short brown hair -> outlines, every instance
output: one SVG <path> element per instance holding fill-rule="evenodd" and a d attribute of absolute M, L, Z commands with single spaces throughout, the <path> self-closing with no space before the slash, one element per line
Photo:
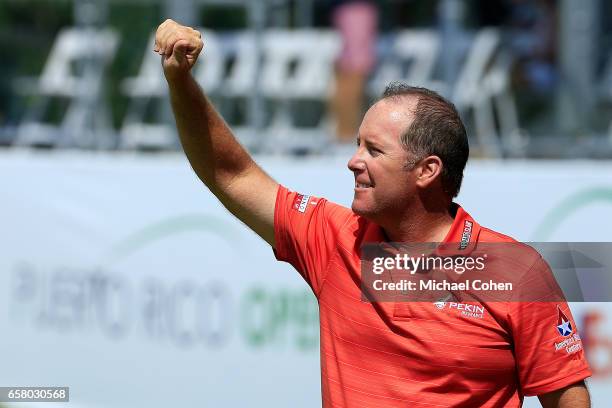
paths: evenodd
<path fill-rule="evenodd" d="M 401 136 L 401 141 L 405 149 L 417 156 L 419 160 L 430 155 L 437 155 L 443 161 L 442 184 L 447 193 L 452 198 L 456 197 L 459 192 L 463 176 L 463 172 L 469 156 L 469 146 L 465 127 L 454 105 L 449 101 L 437 93 L 426 88 L 410 86 L 402 82 L 392 82 L 387 86 L 380 99 L 399 98 L 405 96 L 416 96 L 418 100 L 414 114 L 414 120 Z"/>

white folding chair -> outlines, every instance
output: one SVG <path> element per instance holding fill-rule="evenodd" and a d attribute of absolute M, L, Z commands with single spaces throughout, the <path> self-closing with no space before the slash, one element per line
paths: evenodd
<path fill-rule="evenodd" d="M 168 91 L 161 65 L 161 57 L 153 51 L 155 33 L 152 33 L 147 44 L 140 69 L 137 76 L 125 79 L 121 85 L 122 93 L 129 98 L 129 105 L 120 130 L 120 146 L 128 149 L 139 148 L 164 149 L 177 147 L 177 141 L 175 126 L 163 110 L 169 110 L 168 101 Z M 207 93 L 215 92 L 220 85 L 224 60 L 217 35 L 209 30 L 200 29 L 205 43 L 205 47 L 193 69 L 195 78 Z M 146 120 L 147 108 L 153 103 L 157 120 L 151 122 Z"/>
<path fill-rule="evenodd" d="M 37 103 L 29 109 L 17 129 L 16 145 L 31 145 L 68 146 L 108 148 L 114 144 L 114 137 L 106 103 L 103 99 L 103 84 L 105 71 L 115 55 L 119 37 L 112 29 L 69 28 L 61 31 L 55 41 L 40 77 L 31 81 L 17 81 L 17 91 L 26 94 L 32 94 L 38 96 Z M 51 98 L 68 98 L 68 107 L 58 126 L 44 121 L 44 116 Z M 80 68 L 78 73 L 73 72 L 73 64 Z"/>
<path fill-rule="evenodd" d="M 273 30 L 265 32 L 263 48 L 264 61 L 261 73 L 261 90 L 264 96 L 275 103 L 276 108 L 272 115 L 270 126 L 267 131 L 268 136 L 266 140 L 269 150 L 321 150 L 330 140 L 329 121 L 325 107 L 333 86 L 333 63 L 340 49 L 340 38 L 334 31 L 310 30 Z M 321 115 L 308 127 L 297 126 L 297 115 L 301 114 L 291 106 L 303 102 L 313 102 L 323 107 Z"/>
<path fill-rule="evenodd" d="M 413 86 L 422 86 L 438 90 L 442 85 L 439 81 L 434 81 L 433 75 L 439 54 L 439 37 L 433 30 L 401 30 L 394 37 L 389 51 L 391 55 L 382 61 L 368 86 L 370 95 L 374 97 L 379 96 L 390 82 L 397 80 L 401 80 Z"/>
<path fill-rule="evenodd" d="M 520 131 L 514 98 L 510 88 L 510 62 L 507 56 L 500 54 L 500 46 L 501 36 L 498 30 L 488 28 L 480 30 L 476 33 L 454 88 L 452 96 L 453 101 L 461 112 L 473 112 L 476 136 L 480 146 L 487 155 L 494 157 L 501 157 L 505 148 L 516 153 L 521 151 L 525 144 L 522 132 Z M 497 110 L 499 121 L 499 127 L 496 123 L 495 115 Z"/>

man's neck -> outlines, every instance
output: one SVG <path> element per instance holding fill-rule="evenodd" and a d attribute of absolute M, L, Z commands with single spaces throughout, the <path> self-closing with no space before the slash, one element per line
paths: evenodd
<path fill-rule="evenodd" d="M 383 229 L 388 239 L 392 242 L 420 243 L 429 242 L 442 242 L 446 237 L 453 223 L 454 219 L 449 210 L 443 210 L 431 212 L 421 208 L 421 211 L 415 211 L 409 216 L 401 217 L 397 223 L 384 226 Z"/>

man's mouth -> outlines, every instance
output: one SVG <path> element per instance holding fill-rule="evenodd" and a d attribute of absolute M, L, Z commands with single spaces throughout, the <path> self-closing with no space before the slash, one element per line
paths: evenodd
<path fill-rule="evenodd" d="M 355 183 L 355 188 L 369 188 L 373 186 L 371 184 L 361 183 Z"/>

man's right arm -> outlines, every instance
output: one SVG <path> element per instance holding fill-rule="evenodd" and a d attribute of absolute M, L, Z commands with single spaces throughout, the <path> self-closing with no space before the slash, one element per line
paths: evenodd
<path fill-rule="evenodd" d="M 155 51 L 162 55 L 162 64 L 169 88 L 172 106 L 181 143 L 188 159 L 196 174 L 217 197 L 225 207 L 266 241 L 274 247 L 274 209 L 278 184 L 259 167 L 235 138 L 228 126 L 205 96 L 190 72 L 203 46 L 199 32 L 188 27 L 182 26 L 171 20 L 167 20 L 157 29 Z"/>

